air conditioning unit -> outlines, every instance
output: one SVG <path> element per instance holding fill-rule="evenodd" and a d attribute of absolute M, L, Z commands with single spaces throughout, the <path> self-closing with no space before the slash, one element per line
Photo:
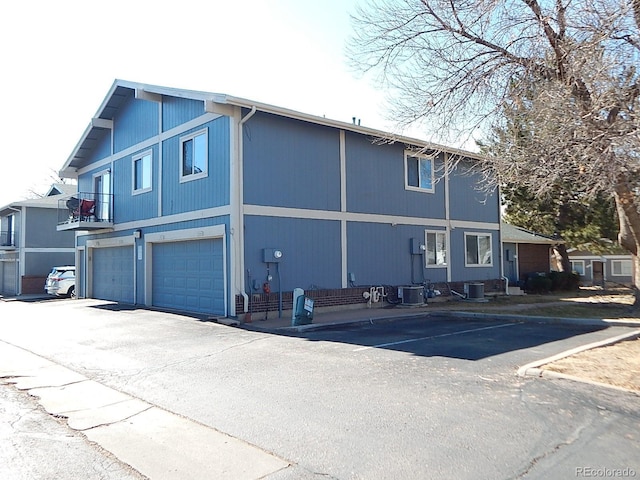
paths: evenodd
<path fill-rule="evenodd" d="M 468 293 L 468 298 L 473 299 L 477 299 L 484 298 L 484 284 L 482 283 L 471 283 L 469 284 Z"/>
<path fill-rule="evenodd" d="M 424 302 L 424 292 L 422 286 L 399 286 L 398 289 L 398 297 L 401 301 L 401 305 L 422 305 Z"/>
<path fill-rule="evenodd" d="M 484 283 L 464 283 L 464 292 L 466 296 L 465 300 L 473 302 L 486 302 L 487 300 L 484 295 Z"/>

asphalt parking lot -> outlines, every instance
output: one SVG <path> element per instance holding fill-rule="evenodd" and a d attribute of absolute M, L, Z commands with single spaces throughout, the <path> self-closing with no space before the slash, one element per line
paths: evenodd
<path fill-rule="evenodd" d="M 467 319 L 451 317 L 440 317 L 436 314 L 422 317 L 403 319 L 399 321 L 356 325 L 336 326 L 303 334 L 304 338 L 315 341 L 331 341 L 353 345 L 353 352 L 362 352 L 373 349 L 381 349 L 399 351 L 427 357 L 437 356 L 474 361 L 519 351 L 528 358 L 527 350 L 531 349 L 536 356 L 545 351 L 552 352 L 557 350 L 550 345 L 554 342 L 565 341 L 572 345 L 581 342 L 581 335 L 590 334 L 596 338 L 608 338 L 613 331 L 605 326 L 572 324 L 549 325 L 522 321 L 506 321 L 498 319 Z"/>
<path fill-rule="evenodd" d="M 471 479 L 522 478 L 530 479 L 571 478 L 596 468 L 630 468 L 640 476 L 640 407 L 639 396 L 570 382 L 516 376 L 518 366 L 633 330 L 629 327 L 599 325 L 557 324 L 417 315 L 395 321 L 349 324 L 308 331 L 260 331 L 231 327 L 188 316 L 122 306 L 94 300 L 62 301 L 0 302 L 0 348 L 0 371 L 5 377 L 19 382 L 60 417 L 69 417 L 69 426 L 84 424 L 82 432 L 123 462 L 149 478 L 189 478 L 180 469 L 186 456 L 193 454 L 201 474 L 190 478 L 220 478 L 215 451 L 202 454 L 203 442 L 189 442 L 192 427 L 197 440 L 211 435 L 228 447 L 232 440 L 266 467 L 260 476 L 235 475 L 228 478 L 265 478 L 271 480 L 442 478 Z M 109 409 L 109 423 L 92 419 L 123 396 L 130 409 L 144 404 L 144 411 L 118 420 Z M 174 442 L 158 443 L 156 419 L 170 419 L 172 415 L 180 422 L 171 421 L 163 432 L 172 432 L 170 425 L 183 425 L 185 429 L 168 438 L 180 438 L 179 449 Z M 124 433 L 141 441 L 135 448 L 117 437 Z M 236 468 L 253 464 L 242 454 Z M 83 399 L 74 392 L 102 392 Z M 38 362 L 20 362 L 22 355 Z M 110 405 L 100 405 L 101 394 Z M 46 361 L 46 368 L 33 367 Z"/>

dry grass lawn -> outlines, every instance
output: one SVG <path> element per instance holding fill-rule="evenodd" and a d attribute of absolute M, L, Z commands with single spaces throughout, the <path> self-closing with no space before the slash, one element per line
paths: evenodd
<path fill-rule="evenodd" d="M 640 338 L 626 340 L 610 345 L 587 350 L 543 366 L 542 369 L 552 371 L 601 383 L 620 387 L 640 393 Z"/>
<path fill-rule="evenodd" d="M 454 308 L 488 313 L 493 312 L 560 318 L 591 318 L 637 322 L 640 330 L 640 314 L 631 310 L 634 299 L 630 290 L 623 288 L 603 290 L 590 288 L 581 288 L 580 291 L 566 295 L 545 295 L 501 296 L 484 303 L 468 303 L 460 301 L 451 302 L 444 308 Z M 610 345 L 583 351 L 539 368 L 622 388 L 640 393 L 640 338 L 633 338 Z"/>

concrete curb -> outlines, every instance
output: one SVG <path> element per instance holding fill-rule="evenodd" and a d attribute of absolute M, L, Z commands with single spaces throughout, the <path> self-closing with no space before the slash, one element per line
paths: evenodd
<path fill-rule="evenodd" d="M 560 353 L 550 357 L 532 362 L 521 367 L 517 371 L 517 375 L 521 377 L 532 376 L 537 377 L 558 378 L 565 379 L 602 387 L 611 388 L 622 391 L 633 393 L 640 396 L 639 392 L 621 387 L 552 371 L 544 370 L 539 367 L 579 353 L 596 348 L 614 344 L 618 342 L 635 338 L 640 338 L 640 329 L 634 331 L 616 336 L 600 341 L 580 346 Z"/>
<path fill-rule="evenodd" d="M 371 325 L 390 323 L 410 319 L 424 317 L 425 313 L 420 314 L 397 316 L 372 317 L 343 322 L 332 322 L 302 325 L 297 326 L 283 327 L 276 329 L 278 331 L 292 331 L 299 332 L 314 331 L 344 326 Z"/>
<path fill-rule="evenodd" d="M 250 330 L 271 333 L 295 332 L 300 333 L 347 326 L 368 325 L 397 322 L 403 320 L 435 316 L 475 319 L 493 319 L 500 321 L 555 324 L 602 326 L 640 327 L 640 322 L 610 319 L 559 317 L 551 317 L 507 314 L 444 310 L 430 311 L 424 310 L 419 312 L 380 316 L 374 316 L 344 321 L 318 323 L 296 326 L 263 327 L 255 323 L 245 323 L 233 325 Z"/>

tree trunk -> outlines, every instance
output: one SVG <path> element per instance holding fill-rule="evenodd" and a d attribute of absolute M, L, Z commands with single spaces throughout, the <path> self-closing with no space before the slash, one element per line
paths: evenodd
<path fill-rule="evenodd" d="M 565 244 L 558 244 L 553 247 L 556 257 L 561 260 L 556 264 L 560 272 L 571 272 L 571 267 L 567 249 Z"/>
<path fill-rule="evenodd" d="M 633 288 L 635 299 L 632 309 L 636 311 L 640 309 L 640 295 L 638 287 L 640 284 L 640 256 L 636 255 L 632 255 L 632 264 Z"/>
<path fill-rule="evenodd" d="M 624 181 L 616 185 L 614 194 L 620 227 L 618 238 L 620 245 L 631 253 L 633 261 L 633 288 L 635 300 L 633 306 L 635 310 L 640 309 L 640 296 L 638 287 L 640 286 L 640 259 L 637 254 L 640 250 L 640 215 L 635 200 L 635 196 L 628 182 Z"/>

